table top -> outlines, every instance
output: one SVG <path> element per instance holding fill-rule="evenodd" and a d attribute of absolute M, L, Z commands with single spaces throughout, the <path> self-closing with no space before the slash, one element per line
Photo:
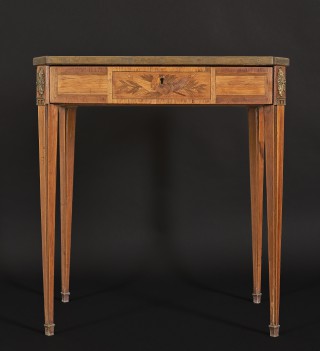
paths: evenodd
<path fill-rule="evenodd" d="M 289 66 L 289 59 L 284 57 L 262 56 L 43 56 L 33 58 L 33 65 L 37 66 L 40 65 L 70 65 L 74 66 L 83 65 L 103 65 L 126 66 L 198 66 L 274 66 L 276 65 Z"/>

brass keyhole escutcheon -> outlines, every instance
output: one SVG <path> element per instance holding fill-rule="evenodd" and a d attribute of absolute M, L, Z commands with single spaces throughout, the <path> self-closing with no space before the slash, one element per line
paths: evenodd
<path fill-rule="evenodd" d="M 164 76 L 160 77 L 160 84 L 162 85 L 164 82 L 164 77 L 162 77 Z"/>

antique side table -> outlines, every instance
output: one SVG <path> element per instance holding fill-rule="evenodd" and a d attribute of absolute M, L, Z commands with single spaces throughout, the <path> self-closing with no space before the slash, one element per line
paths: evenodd
<path fill-rule="evenodd" d="M 261 57 L 167 56 L 116 57 L 112 56 L 93 57 L 75 56 L 44 56 L 35 58 L 33 62 L 37 69 L 37 83 L 36 100 L 38 107 L 40 175 L 41 215 L 44 296 L 45 334 L 49 336 L 54 334 L 54 268 L 57 138 L 59 129 L 60 167 L 60 182 L 62 285 L 62 302 L 69 302 L 71 228 L 76 110 L 77 106 L 94 105 L 209 105 L 244 106 L 248 108 L 252 234 L 253 271 L 253 303 L 261 303 L 261 269 L 264 157 L 266 153 L 266 173 L 268 237 L 270 317 L 270 335 L 274 337 L 279 336 L 280 265 L 282 220 L 283 158 L 284 128 L 284 112 L 286 100 L 286 68 L 289 64 L 289 59 L 285 58 L 265 56 Z"/>

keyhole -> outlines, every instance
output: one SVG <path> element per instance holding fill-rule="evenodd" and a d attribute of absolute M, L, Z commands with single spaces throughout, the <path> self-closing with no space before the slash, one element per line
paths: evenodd
<path fill-rule="evenodd" d="M 162 85 L 164 82 L 164 77 L 160 77 L 160 84 Z"/>

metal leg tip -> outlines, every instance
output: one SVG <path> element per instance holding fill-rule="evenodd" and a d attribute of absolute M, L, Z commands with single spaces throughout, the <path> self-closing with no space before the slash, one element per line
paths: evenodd
<path fill-rule="evenodd" d="M 44 325 L 45 329 L 45 335 L 48 336 L 53 336 L 54 334 L 54 330 L 55 324 L 46 324 Z"/>
<path fill-rule="evenodd" d="M 253 298 L 253 303 L 255 304 L 259 304 L 261 303 L 261 299 L 262 293 L 254 293 L 252 294 Z"/>
<path fill-rule="evenodd" d="M 270 333 L 270 337 L 279 337 L 279 331 L 280 325 L 274 325 L 276 326 L 270 325 L 269 324 Z"/>
<path fill-rule="evenodd" d="M 61 292 L 62 297 L 62 301 L 63 303 L 67 303 L 69 302 L 70 292 Z"/>

